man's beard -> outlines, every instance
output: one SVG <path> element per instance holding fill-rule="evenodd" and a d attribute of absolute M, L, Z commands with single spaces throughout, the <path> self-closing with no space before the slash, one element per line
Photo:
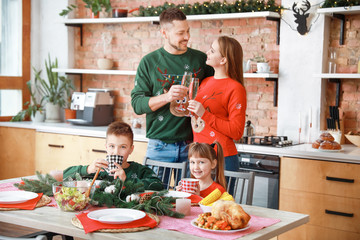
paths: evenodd
<path fill-rule="evenodd" d="M 169 45 L 175 49 L 175 50 L 180 51 L 186 51 L 187 49 L 187 44 L 186 47 L 182 48 L 179 46 L 177 46 L 173 44 L 169 41 Z"/>

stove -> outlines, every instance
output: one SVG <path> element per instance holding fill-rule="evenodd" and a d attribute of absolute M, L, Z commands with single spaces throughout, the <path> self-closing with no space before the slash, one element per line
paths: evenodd
<path fill-rule="evenodd" d="M 250 136 L 250 140 L 249 144 L 252 145 L 257 145 L 275 147 L 279 147 L 277 148 L 291 146 L 293 145 L 293 141 L 292 140 L 288 140 L 288 137 L 286 136 L 252 136 L 251 138 Z"/>

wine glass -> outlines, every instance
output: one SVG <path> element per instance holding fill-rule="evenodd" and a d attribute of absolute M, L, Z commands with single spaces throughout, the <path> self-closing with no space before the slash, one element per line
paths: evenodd
<path fill-rule="evenodd" d="M 197 94 L 199 86 L 199 79 L 197 78 L 192 78 L 189 86 L 189 100 L 194 100 Z M 189 114 L 190 118 L 191 117 L 193 116 L 191 112 Z"/>
<path fill-rule="evenodd" d="M 190 85 L 191 80 L 192 78 L 192 74 L 191 72 L 187 72 L 185 71 L 183 76 L 181 84 L 182 86 L 189 87 Z"/>

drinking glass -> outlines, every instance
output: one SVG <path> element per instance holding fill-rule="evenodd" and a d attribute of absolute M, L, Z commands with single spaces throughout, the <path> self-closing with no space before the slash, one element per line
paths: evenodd
<path fill-rule="evenodd" d="M 190 100 L 194 100 L 197 94 L 199 86 L 199 79 L 197 78 L 192 78 L 190 83 L 189 90 L 189 98 Z M 189 117 L 192 117 L 193 116 L 191 112 L 189 113 Z"/>
<path fill-rule="evenodd" d="M 197 78 L 192 78 L 190 83 L 189 90 L 189 99 L 194 100 L 196 96 L 198 91 L 199 85 L 199 79 Z"/>
<path fill-rule="evenodd" d="M 190 84 L 192 77 L 192 73 L 190 72 L 184 72 L 184 75 L 183 76 L 181 85 L 186 86 L 184 87 L 189 87 L 190 85 Z"/>

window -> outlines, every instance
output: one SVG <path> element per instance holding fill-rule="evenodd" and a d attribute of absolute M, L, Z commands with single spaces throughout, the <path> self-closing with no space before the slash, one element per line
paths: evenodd
<path fill-rule="evenodd" d="M 25 84 L 30 78 L 30 35 L 31 13 L 30 5 L 31 1 L 25 0 L 0 0 L 0 24 L 1 28 L 0 35 L 0 120 L 6 121 L 22 109 L 24 102 L 29 101 L 30 96 Z"/>

